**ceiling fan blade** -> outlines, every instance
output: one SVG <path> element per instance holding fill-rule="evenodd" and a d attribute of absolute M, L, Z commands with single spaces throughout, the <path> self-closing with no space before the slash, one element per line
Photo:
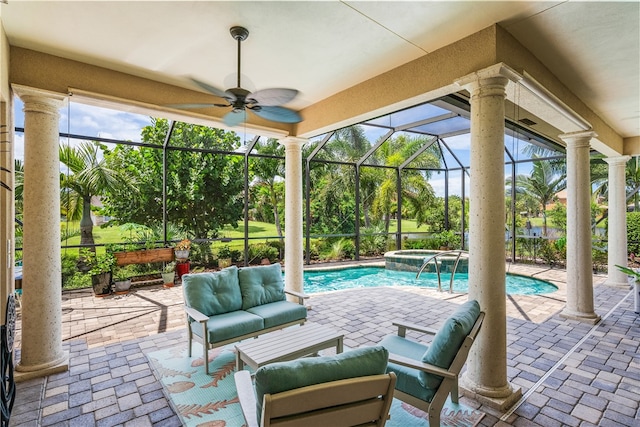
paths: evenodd
<path fill-rule="evenodd" d="M 302 121 L 302 117 L 296 112 L 292 110 L 283 107 L 273 106 L 263 106 L 259 109 L 251 109 L 255 114 L 267 120 L 284 123 L 297 123 Z"/>
<path fill-rule="evenodd" d="M 284 104 L 295 98 L 299 92 L 295 89 L 279 88 L 271 88 L 257 91 L 248 95 L 247 98 L 256 100 L 261 106 L 276 106 Z"/>
<path fill-rule="evenodd" d="M 190 78 L 192 82 L 199 86 L 203 89 L 212 94 L 217 96 L 228 100 L 231 102 L 236 99 L 235 95 L 227 91 L 224 91 L 208 84 L 199 80 L 194 78 Z"/>
<path fill-rule="evenodd" d="M 166 105 L 167 107 L 181 109 L 195 109 L 199 108 L 220 107 L 227 107 L 231 106 L 227 104 L 207 103 L 193 103 L 189 104 L 170 104 Z"/>
<path fill-rule="evenodd" d="M 223 118 L 223 120 L 224 124 L 230 127 L 233 127 L 245 121 L 246 119 L 246 112 L 247 111 L 244 110 L 240 111 L 232 111 L 226 114 Z"/>

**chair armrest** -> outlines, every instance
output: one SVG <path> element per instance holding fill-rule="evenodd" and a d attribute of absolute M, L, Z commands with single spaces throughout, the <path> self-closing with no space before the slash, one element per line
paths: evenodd
<path fill-rule="evenodd" d="M 234 373 L 234 378 L 238 396 L 240 403 L 243 415 L 247 424 L 247 427 L 258 427 L 256 407 L 256 399 L 250 373 L 246 370 L 242 370 Z"/>
<path fill-rule="evenodd" d="M 187 315 L 196 321 L 201 323 L 209 320 L 209 317 L 203 314 L 194 308 L 188 307 L 185 304 L 184 308 Z"/>
<path fill-rule="evenodd" d="M 437 331 L 431 328 L 419 325 L 413 323 L 401 321 L 396 321 L 391 324 L 398 327 L 398 336 L 405 337 L 407 330 L 412 330 L 423 333 L 431 335 L 436 335 Z"/>
<path fill-rule="evenodd" d="M 457 378 L 457 375 L 447 370 L 431 364 L 425 363 L 424 362 L 412 359 L 393 353 L 389 353 L 389 361 L 397 364 L 405 366 L 422 371 L 427 373 L 434 374 L 440 376 L 444 378 L 449 378 L 453 379 Z"/>
<path fill-rule="evenodd" d="M 298 303 L 302 305 L 304 304 L 304 300 L 309 298 L 309 295 L 286 289 L 284 289 L 284 292 L 290 295 L 294 296 L 298 298 Z"/>

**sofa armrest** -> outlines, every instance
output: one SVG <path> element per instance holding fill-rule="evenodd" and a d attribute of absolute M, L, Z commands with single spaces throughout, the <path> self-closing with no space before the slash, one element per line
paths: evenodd
<path fill-rule="evenodd" d="M 391 324 L 398 327 L 398 336 L 402 337 L 406 337 L 406 331 L 411 330 L 431 335 L 436 335 L 437 331 L 433 329 L 412 323 L 408 322 L 400 321 L 396 321 Z"/>
<path fill-rule="evenodd" d="M 256 399 L 250 373 L 245 370 L 235 372 L 234 378 L 238 396 L 240 403 L 242 412 L 248 427 L 258 427 L 257 418 L 257 410 Z"/>
<path fill-rule="evenodd" d="M 304 300 L 309 298 L 309 296 L 307 294 L 301 293 L 287 289 L 285 287 L 284 292 L 287 294 L 294 296 L 298 298 L 298 302 L 300 305 L 304 305 Z"/>
<path fill-rule="evenodd" d="M 389 362 L 390 362 L 416 369 L 426 373 L 434 374 L 445 378 L 456 379 L 457 375 L 447 370 L 431 364 L 426 363 L 396 354 L 392 353 L 389 353 Z"/>
<path fill-rule="evenodd" d="M 196 321 L 201 323 L 205 322 L 209 320 L 209 317 L 203 314 L 194 308 L 188 307 L 185 304 L 184 308 L 187 315 Z"/>

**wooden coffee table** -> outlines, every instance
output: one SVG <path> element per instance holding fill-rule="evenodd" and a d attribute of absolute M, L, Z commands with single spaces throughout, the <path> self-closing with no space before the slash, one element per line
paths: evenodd
<path fill-rule="evenodd" d="M 255 370 L 264 365 L 274 362 L 292 360 L 319 352 L 324 349 L 335 347 L 338 354 L 343 352 L 343 334 L 323 325 L 308 322 L 303 325 L 269 333 L 253 339 L 235 345 L 236 351 L 236 367 L 239 372 L 246 365 Z"/>

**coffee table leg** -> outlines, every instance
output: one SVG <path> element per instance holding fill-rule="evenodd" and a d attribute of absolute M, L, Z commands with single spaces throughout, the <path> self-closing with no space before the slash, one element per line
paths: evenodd
<path fill-rule="evenodd" d="M 237 351 L 236 354 L 236 371 L 240 371 L 244 369 L 244 363 L 240 355 L 240 351 Z"/>
<path fill-rule="evenodd" d="M 343 338 L 342 336 L 338 338 L 337 343 L 336 349 L 336 353 L 342 353 L 343 351 Z"/>

